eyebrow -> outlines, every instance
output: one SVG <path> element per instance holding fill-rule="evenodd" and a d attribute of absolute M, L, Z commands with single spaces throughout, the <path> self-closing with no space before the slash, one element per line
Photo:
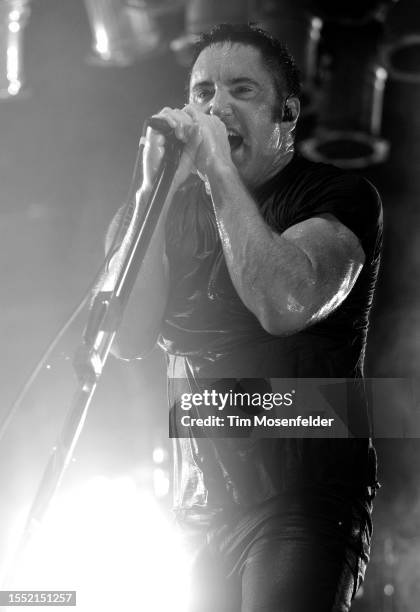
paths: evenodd
<path fill-rule="evenodd" d="M 248 84 L 256 86 L 258 88 L 262 87 L 258 82 L 250 78 L 246 77 L 238 77 L 228 80 L 228 85 Z M 209 87 L 213 85 L 213 81 L 205 80 L 204 81 L 200 81 L 196 83 L 191 87 L 191 92 L 201 87 Z"/>

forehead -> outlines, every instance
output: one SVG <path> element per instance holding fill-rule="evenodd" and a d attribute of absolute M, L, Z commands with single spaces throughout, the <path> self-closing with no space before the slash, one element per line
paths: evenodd
<path fill-rule="evenodd" d="M 239 43 L 228 43 L 217 43 L 205 48 L 198 57 L 191 71 L 190 88 L 200 82 L 227 83 L 234 80 L 241 79 L 249 79 L 255 81 L 263 87 L 270 88 L 274 86 L 272 77 L 270 73 L 264 65 L 260 51 L 256 48 L 252 46 Z"/>

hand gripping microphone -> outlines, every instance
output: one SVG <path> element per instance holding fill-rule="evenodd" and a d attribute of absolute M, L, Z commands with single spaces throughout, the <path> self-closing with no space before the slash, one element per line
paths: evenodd
<path fill-rule="evenodd" d="M 175 130 L 169 125 L 165 119 L 153 116 L 147 119 L 146 119 L 143 125 L 143 132 L 140 141 L 140 146 L 144 145 L 145 141 L 146 133 L 148 127 L 152 127 L 151 128 L 165 137 L 165 148 L 166 152 L 165 155 L 166 159 L 171 158 L 178 164 L 184 146 L 184 142 L 178 139 L 175 134 Z"/>
<path fill-rule="evenodd" d="M 142 182 L 142 160 L 143 150 L 146 140 L 146 136 L 147 128 L 150 127 L 154 130 L 165 136 L 166 141 L 165 146 L 165 154 L 164 165 L 166 169 L 170 166 L 172 175 L 174 175 L 184 146 L 183 142 L 176 138 L 174 130 L 163 118 L 152 116 L 144 121 L 131 181 L 125 210 L 122 214 L 118 229 L 116 232 L 109 250 L 109 259 L 111 260 L 114 254 L 120 247 L 122 242 L 125 237 L 132 220 L 136 206 L 136 194 L 140 189 Z"/>
<path fill-rule="evenodd" d="M 147 128 L 150 127 L 165 137 L 165 157 L 166 159 L 170 158 L 179 162 L 185 144 L 175 136 L 175 130 L 169 125 L 165 119 L 153 116 L 144 121 L 141 137 L 139 143 L 138 158 L 137 156 L 136 165 L 140 164 L 142 154 L 142 150 L 145 144 Z"/>
<path fill-rule="evenodd" d="M 170 146 L 175 152 L 183 148 L 184 143 L 175 137 L 175 130 L 169 125 L 165 119 L 158 117 L 152 116 L 145 120 L 143 126 L 142 135 L 140 141 L 140 145 L 143 145 L 145 142 L 146 132 L 148 127 L 150 127 L 154 130 L 162 135 L 166 137 L 166 144 Z"/>
<path fill-rule="evenodd" d="M 152 116 L 146 120 L 146 128 L 150 127 L 154 130 L 165 136 L 169 136 L 174 134 L 174 129 L 169 125 L 165 119 L 158 117 Z"/>

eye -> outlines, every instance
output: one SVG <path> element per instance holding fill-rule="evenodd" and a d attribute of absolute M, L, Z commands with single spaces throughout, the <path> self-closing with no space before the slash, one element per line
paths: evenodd
<path fill-rule="evenodd" d="M 254 90 L 251 86 L 247 85 L 237 85 L 232 91 L 233 95 L 237 97 L 244 98 L 249 98 L 253 96 L 254 94 Z"/>
<path fill-rule="evenodd" d="M 213 94 L 212 90 L 203 88 L 204 89 L 198 89 L 194 90 L 193 95 L 194 100 L 199 103 L 202 103 L 209 99 Z"/>

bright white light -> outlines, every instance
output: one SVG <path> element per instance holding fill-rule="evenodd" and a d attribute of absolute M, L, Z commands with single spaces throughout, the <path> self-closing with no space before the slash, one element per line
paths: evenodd
<path fill-rule="evenodd" d="M 9 14 L 9 19 L 12 21 L 17 21 L 20 19 L 21 13 L 18 11 L 20 10 L 11 10 Z"/>
<path fill-rule="evenodd" d="M 386 80 L 388 75 L 386 70 L 385 68 L 380 66 L 381 67 L 377 67 L 375 73 L 376 79 L 381 80 L 379 81 L 384 81 Z"/>
<path fill-rule="evenodd" d="M 163 463 L 165 460 L 167 455 L 166 450 L 160 447 L 156 447 L 153 451 L 153 461 L 158 464 Z"/>
<path fill-rule="evenodd" d="M 169 478 L 167 471 L 161 468 L 155 468 L 153 471 L 153 484 L 155 495 L 159 498 L 163 498 L 168 494 L 169 490 L 170 483 Z"/>
<path fill-rule="evenodd" d="M 17 46 L 11 44 L 7 49 L 7 77 L 9 81 L 18 81 L 19 63 L 19 58 Z"/>
<path fill-rule="evenodd" d="M 7 90 L 9 95 L 13 96 L 18 94 L 21 88 L 21 82 L 17 80 L 18 81 L 13 81 L 10 83 L 9 84 Z"/>
<path fill-rule="evenodd" d="M 15 556 L 25 525 L 27 516 L 29 511 L 29 507 L 20 509 L 22 510 L 17 513 L 13 522 L 9 530 L 8 530 L 3 559 L 3 564 L 0 569 L 0 585 L 6 584 L 9 585 L 8 581 L 11 579 L 12 566 L 14 568 Z"/>
<path fill-rule="evenodd" d="M 97 477 L 74 490 L 61 495 L 52 506 L 40 530 L 29 547 L 15 588 L 39 590 L 77 590 L 77 607 L 80 612 L 114 612 L 120 610 L 135 612 L 142 610 L 149 612 L 180 612 L 186 608 L 185 594 L 189 589 L 189 561 L 176 532 L 154 497 L 150 493 L 139 490 L 132 479 L 125 477 L 112 480 L 102 477 Z"/>
<path fill-rule="evenodd" d="M 316 41 L 319 40 L 320 36 L 320 32 L 322 28 L 323 24 L 322 20 L 321 19 L 317 17 L 313 17 L 311 21 L 311 26 L 310 35 L 311 39 Z"/>
<path fill-rule="evenodd" d="M 110 51 L 109 50 L 109 40 L 108 35 L 105 29 L 102 25 L 96 25 L 95 30 L 95 34 L 96 42 L 95 46 L 96 50 L 99 54 L 104 56 L 109 55 Z"/>
<path fill-rule="evenodd" d="M 18 22 L 14 21 L 13 21 L 9 23 L 8 28 L 10 32 L 15 33 L 19 32 L 21 28 L 20 24 Z"/>

